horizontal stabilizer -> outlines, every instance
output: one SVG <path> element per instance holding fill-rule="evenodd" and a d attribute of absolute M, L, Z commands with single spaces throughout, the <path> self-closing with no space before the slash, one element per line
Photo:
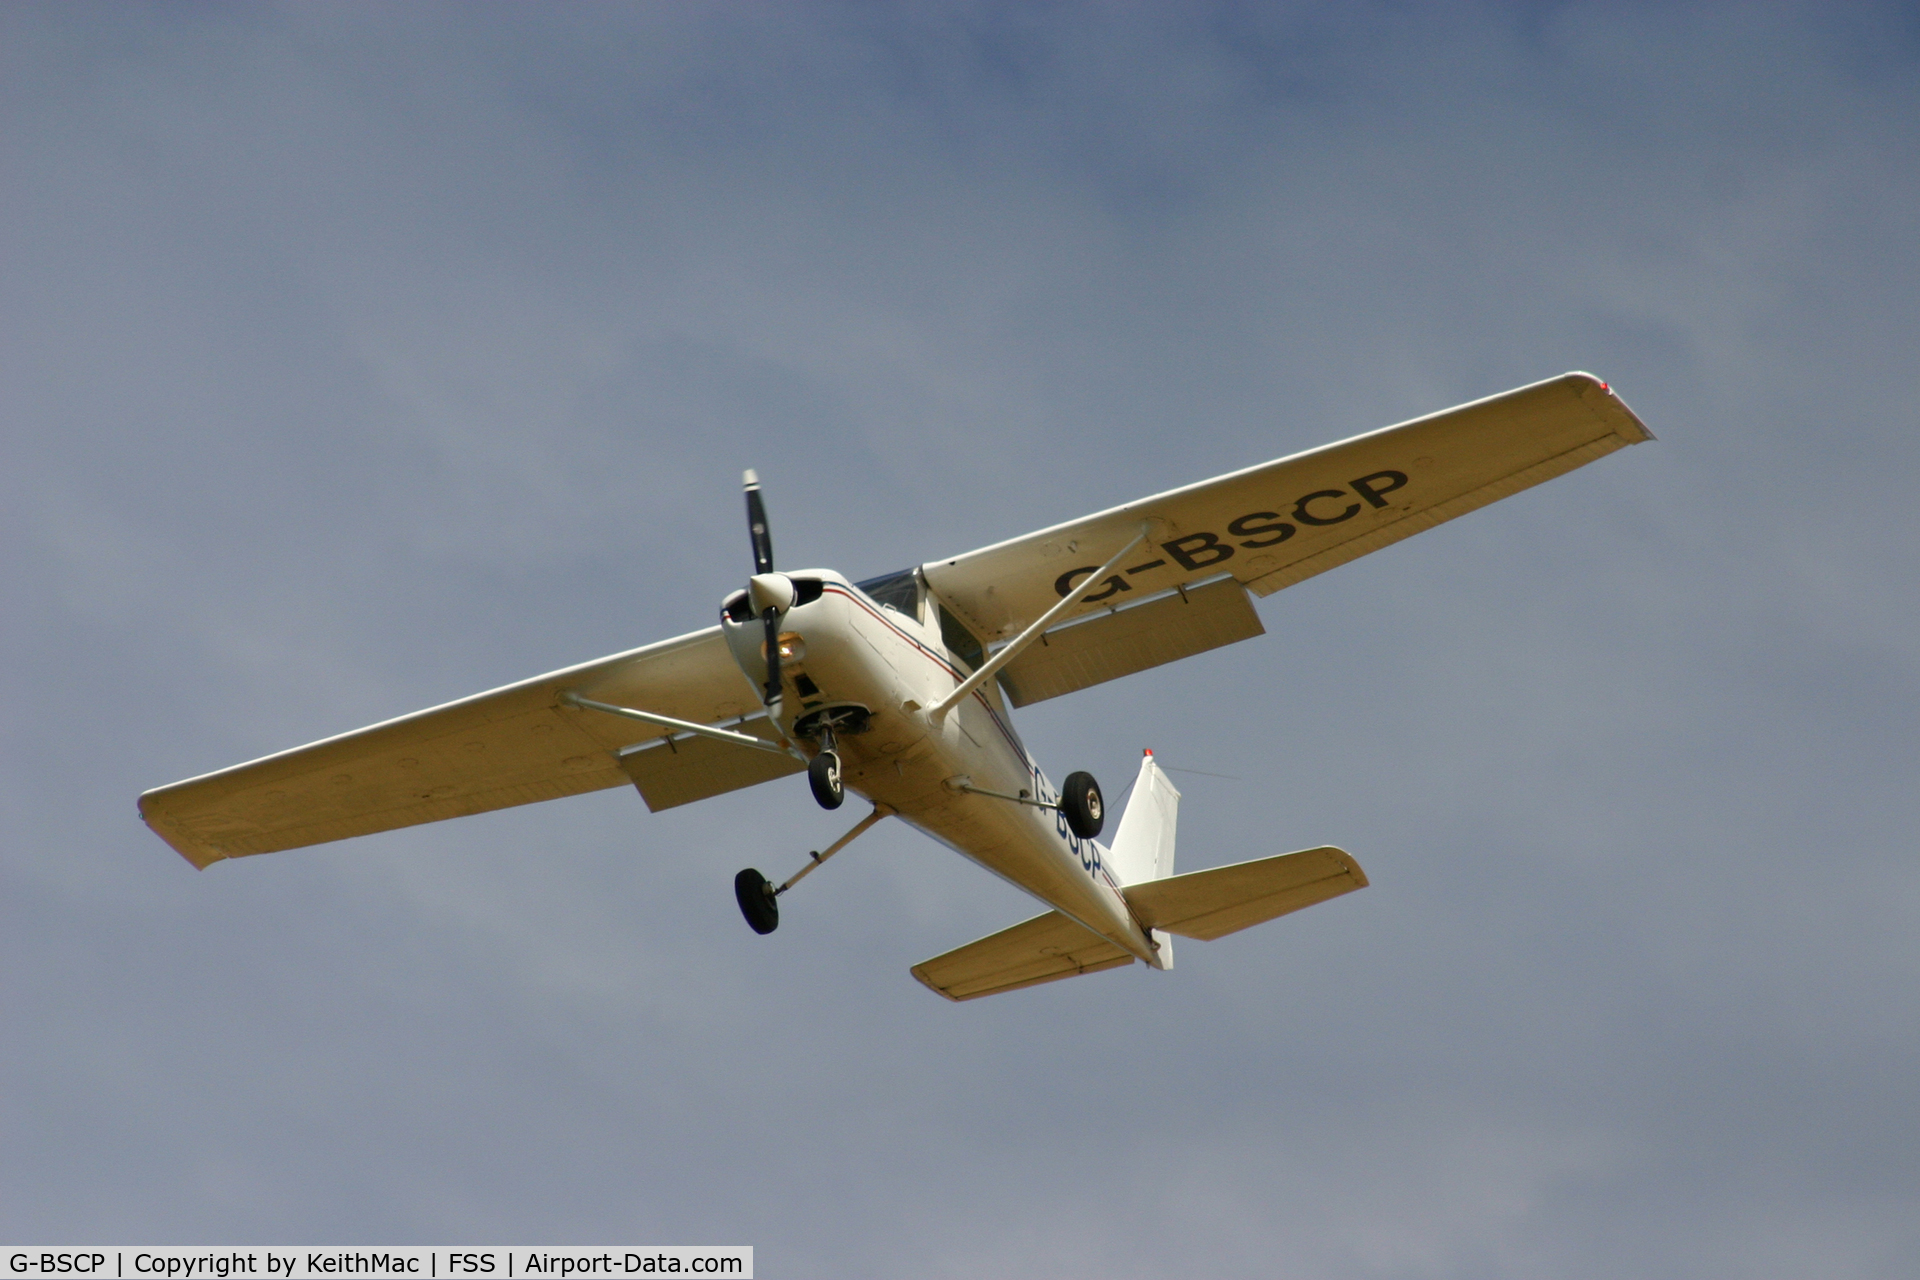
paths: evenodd
<path fill-rule="evenodd" d="M 1212 940 L 1367 886 L 1369 882 L 1357 862 L 1339 848 L 1323 847 L 1125 886 L 1121 892 L 1144 926 L 1191 938 Z"/>
<path fill-rule="evenodd" d="M 919 981 L 950 1000 L 960 1001 L 1132 963 L 1129 953 L 1055 910 L 926 961 L 910 970 Z"/>

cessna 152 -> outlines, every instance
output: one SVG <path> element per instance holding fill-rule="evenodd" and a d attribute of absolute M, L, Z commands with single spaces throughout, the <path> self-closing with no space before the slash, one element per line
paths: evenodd
<path fill-rule="evenodd" d="M 1180 875 L 1171 874 L 1179 794 L 1148 752 L 1111 846 L 1103 845 L 1104 797 L 1088 773 L 1073 772 L 1057 790 L 1015 734 L 1007 711 L 1264 633 L 1248 596 L 1270 593 L 1652 436 L 1604 381 L 1571 374 L 1152 497 L 962 555 L 855 584 L 832 570 L 778 571 L 758 479 L 744 477 L 754 573 L 722 603 L 718 625 L 145 793 L 139 808 L 152 829 L 196 866 L 632 783 L 653 812 L 803 771 L 819 804 L 836 809 L 850 789 L 873 805 L 857 825 L 777 887 L 752 868 L 736 876 L 736 899 L 751 928 L 764 935 L 778 926 L 778 897 L 883 817 L 893 814 L 1042 900 L 1048 912 L 912 968 L 930 989 L 958 1001 L 1140 961 L 1171 968 L 1171 935 L 1213 939 L 1367 885 L 1362 868 L 1340 848 L 1323 847 Z"/>

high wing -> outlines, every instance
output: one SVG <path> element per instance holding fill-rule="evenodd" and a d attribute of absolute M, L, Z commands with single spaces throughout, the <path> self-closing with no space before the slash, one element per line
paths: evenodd
<path fill-rule="evenodd" d="M 1653 436 L 1604 381 L 1576 372 L 1142 500 L 923 567 L 922 574 L 940 600 L 991 644 L 1014 637 L 1126 545 L 1146 524 L 1148 537 L 1121 566 L 1001 674 L 1016 704 L 1056 695 L 1261 632 L 1243 590 L 1220 591 L 1205 610 L 1195 611 L 1195 584 L 1236 582 L 1261 597 Z M 1135 602 L 1165 602 L 1161 619 L 1124 621 Z"/>
<path fill-rule="evenodd" d="M 622 750 L 668 736 L 670 730 L 628 719 L 559 705 L 562 692 L 704 725 L 736 721 L 744 732 L 764 737 L 758 699 L 716 627 L 559 671 L 142 794 L 139 809 L 150 827 L 198 868 L 226 858 L 276 851 L 616 786 L 632 780 L 646 793 L 652 770 L 622 759 Z M 755 758 L 743 773 L 722 762 L 707 794 L 764 780 L 781 758 L 741 747 L 725 747 L 736 756 Z"/>

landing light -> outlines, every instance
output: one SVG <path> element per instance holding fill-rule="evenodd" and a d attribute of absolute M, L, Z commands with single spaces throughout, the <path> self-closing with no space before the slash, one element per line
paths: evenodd
<path fill-rule="evenodd" d="M 805 642 L 799 634 L 789 632 L 780 634 L 777 641 L 780 657 L 783 663 L 796 662 L 804 659 L 806 652 Z M 761 648 L 762 658 L 765 659 L 765 644 Z"/>

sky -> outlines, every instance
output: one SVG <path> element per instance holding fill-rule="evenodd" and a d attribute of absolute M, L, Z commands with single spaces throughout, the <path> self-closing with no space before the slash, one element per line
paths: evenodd
<path fill-rule="evenodd" d="M 1920 277 L 1920 17 L 1900 5 L 953 4 L 933 5 L 12 5 L 0 10 L 0 689 L 0 1238 L 23 1243 L 752 1244 L 763 1276 L 1905 1277 L 1920 1273 L 1920 871 L 1915 862 L 1920 440 L 1912 388 Z M 1051 776 L 1088 768 L 1116 795 L 1150 746 L 1181 786 L 1180 870 L 1336 843 L 1366 867 L 1370 889 L 1215 943 L 1182 943 L 1173 973 L 1130 968 L 953 1006 L 911 980 L 910 965 L 1033 914 L 1031 900 L 900 824 L 883 824 L 786 899 L 778 934 L 752 935 L 730 893 L 743 865 L 783 877 L 844 827 L 792 778 L 655 816 L 627 789 L 193 870 L 137 821 L 141 790 L 707 624 L 750 569 L 738 476 L 760 471 L 781 561 L 870 577 L 1578 368 L 1606 378 L 1659 438 L 1260 601 L 1265 637 L 1023 710 L 1017 723 Z"/>

